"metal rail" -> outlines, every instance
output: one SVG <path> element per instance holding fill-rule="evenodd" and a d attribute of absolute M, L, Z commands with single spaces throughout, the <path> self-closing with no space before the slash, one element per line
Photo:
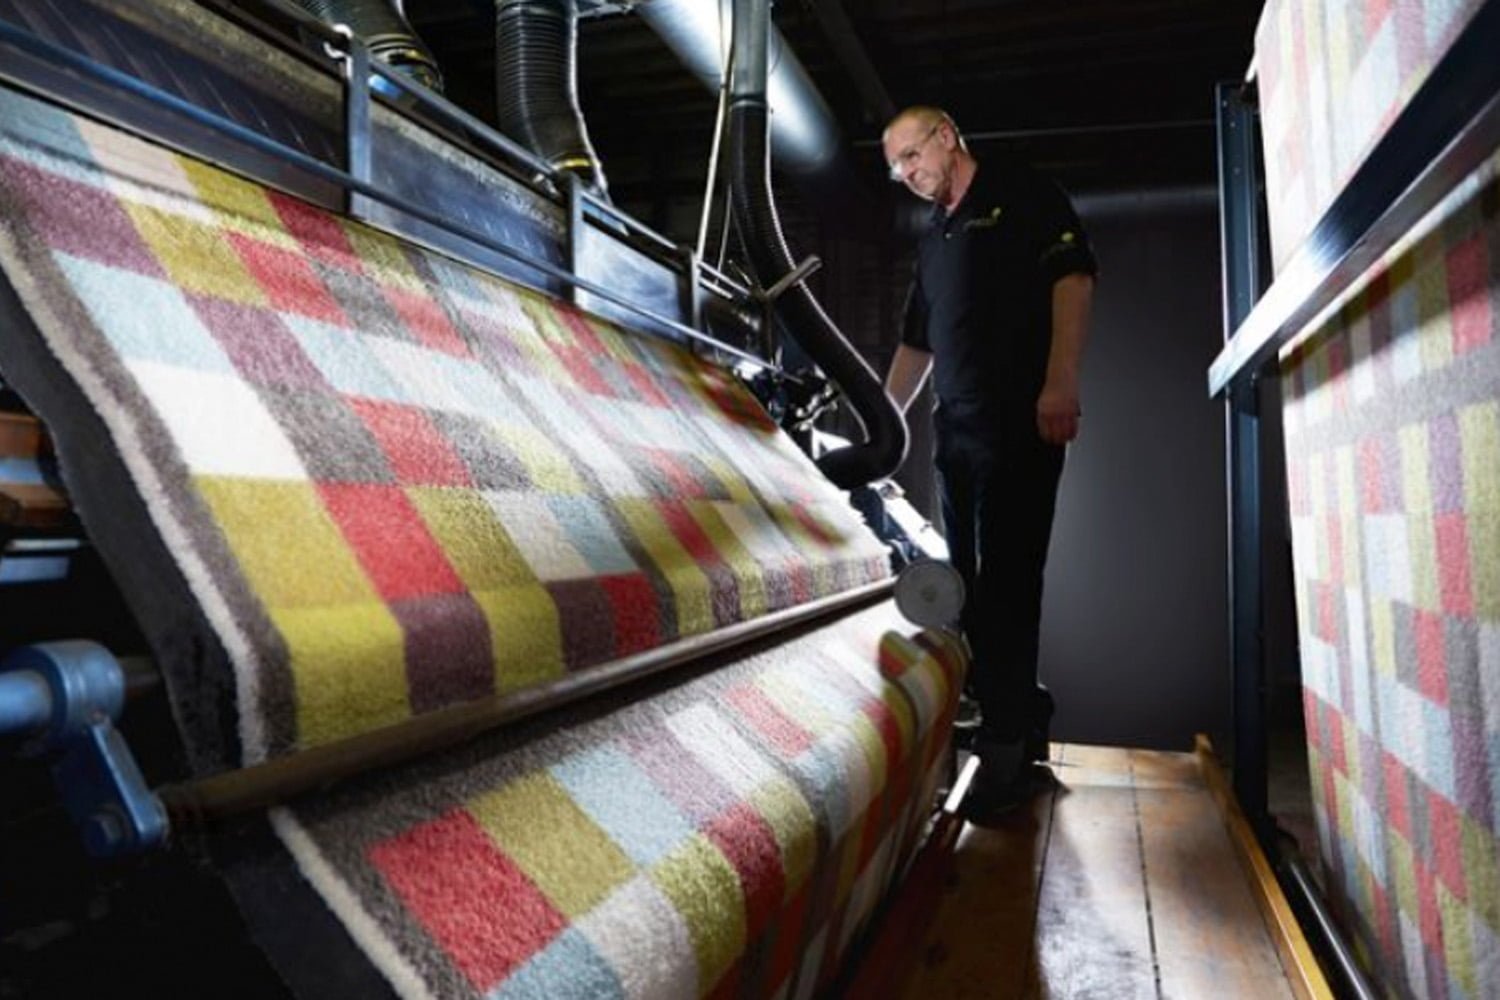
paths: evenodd
<path fill-rule="evenodd" d="M 1373 986 L 1357 958 L 1353 949 L 1346 940 L 1306 865 L 1293 849 L 1283 845 L 1278 850 L 1278 871 L 1283 876 L 1282 883 L 1293 891 L 1295 901 L 1312 919 L 1318 935 L 1317 939 L 1327 953 L 1327 957 L 1353 1000 L 1377 1000 L 1383 994 Z"/>
<path fill-rule="evenodd" d="M 0 43 L 117 91 L 145 100 L 262 154 L 274 157 L 320 180 L 337 185 L 351 196 L 362 196 L 557 281 L 577 291 L 584 291 L 691 342 L 720 352 L 759 369 L 777 369 L 775 363 L 641 305 L 603 285 L 580 276 L 560 266 L 510 247 L 463 223 L 405 201 L 354 173 L 368 162 L 368 135 L 346 135 L 350 148 L 344 168 L 334 166 L 129 75 L 0 20 Z M 318 23 L 329 44 L 342 46 L 347 58 L 367 65 L 369 72 L 342 74 L 351 91 L 364 90 L 364 100 L 350 100 L 346 121 L 367 123 L 370 76 L 379 76 L 452 123 L 463 125 L 468 133 L 485 136 L 495 150 L 511 157 L 522 151 L 424 88 L 417 88 L 377 61 L 348 54 L 364 51 L 361 43 Z M 590 206 L 592 211 L 617 222 L 625 216 L 602 202 Z M 621 227 L 642 234 L 650 230 L 632 219 Z M 658 245 L 677 246 L 658 234 L 651 233 Z"/>
<path fill-rule="evenodd" d="M 115 659 L 103 648 L 87 642 L 57 643 L 18 648 L 0 660 L 0 737 L 37 739 L 36 751 L 61 751 L 70 781 L 59 786 L 94 856 L 119 856 L 162 845 L 170 831 L 263 809 L 378 769 L 399 765 L 456 745 L 499 728 L 674 669 L 681 669 L 797 629 L 857 611 L 889 598 L 897 582 L 890 578 L 566 675 L 550 683 L 436 710 L 384 729 L 206 778 L 148 789 L 125 742 L 111 724 L 127 702 L 155 690 L 162 681 L 154 663 L 142 658 Z"/>
<path fill-rule="evenodd" d="M 496 166 L 521 165 L 531 172 L 531 180 L 546 180 L 549 187 L 532 186 L 540 194 L 562 205 L 570 198 L 567 170 L 562 171 L 431 90 L 413 83 L 403 73 L 367 56 L 363 61 L 369 74 L 377 75 L 425 116 L 431 116 L 439 126 L 456 131 L 463 138 L 477 144 L 479 152 L 501 157 Z M 608 202 L 584 190 L 584 217 L 607 223 L 616 231 L 645 242 L 644 249 L 663 264 L 681 264 L 685 248 Z M 333 47 L 352 54 L 363 45 L 350 35 L 313 17 L 306 11 L 283 0 L 243 0 L 249 5 L 273 10 Z M 711 266 L 705 268 L 709 275 L 745 299 L 751 292 Z M 368 76 L 356 75 L 353 79 L 366 80 L 364 101 L 369 102 Z M 219 0 L 197 0 L 211 4 L 216 11 L 222 8 Z M 357 138 L 352 128 L 349 138 L 352 151 Z M 346 87 L 351 76 L 345 74 Z"/>
<path fill-rule="evenodd" d="M 863 608 L 889 596 L 896 581 L 888 579 L 567 675 L 551 683 L 431 712 L 391 727 L 201 780 L 164 786 L 155 791 L 174 826 L 209 821 L 267 807 L 372 770 L 395 765 L 462 742 L 496 728 L 574 702 L 582 698 L 726 652 L 797 627 Z"/>
<path fill-rule="evenodd" d="M 1223 394 L 1232 384 L 1251 377 L 1339 298 L 1340 294 L 1383 256 L 1467 176 L 1500 146 L 1500 58 L 1496 51 L 1500 33 L 1500 0 L 1486 0 L 1436 67 L 1236 332 L 1209 368 L 1209 396 Z"/>
<path fill-rule="evenodd" d="M 370 100 L 369 76 L 374 75 L 415 106 L 424 116 L 433 115 L 436 124 L 456 130 L 466 139 L 477 143 L 482 152 L 499 155 L 503 161 L 496 166 L 510 165 L 506 161 L 522 166 L 534 177 L 550 181 L 551 189 L 536 189 L 541 194 L 560 204 L 565 200 L 568 174 L 458 107 L 436 92 L 414 83 L 401 72 L 366 54 L 363 60 L 367 72 L 353 78 L 363 82 L 364 100 Z M 239 0 L 240 5 L 271 11 L 293 23 L 334 50 L 351 55 L 365 46 L 340 26 L 329 25 L 303 9 L 284 0 Z M 680 256 L 681 248 L 668 238 L 604 200 L 590 196 L 591 208 L 595 214 L 640 237 L 661 252 L 663 262 L 670 262 Z M 196 0 L 219 13 L 226 9 L 221 0 Z M 260 25 L 263 36 L 270 30 Z M 356 141 L 351 129 L 350 142 Z"/>

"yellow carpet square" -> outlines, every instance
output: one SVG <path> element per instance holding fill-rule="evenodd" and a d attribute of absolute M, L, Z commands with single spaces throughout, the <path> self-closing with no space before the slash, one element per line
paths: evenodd
<path fill-rule="evenodd" d="M 270 608 L 344 604 L 375 599 L 375 590 L 315 490 L 309 483 L 265 481 L 226 477 L 202 477 L 194 480 L 253 588 Z"/>
<path fill-rule="evenodd" d="M 700 834 L 696 834 L 651 870 L 651 879 L 682 915 L 692 938 L 700 975 L 699 994 L 708 992 L 743 950 L 746 936 L 745 904 L 738 874 L 720 851 Z"/>
<path fill-rule="evenodd" d="M 564 670 L 561 630 L 556 604 L 549 593 L 538 584 L 477 592 L 473 596 L 489 624 L 496 665 L 496 690 L 503 693 L 560 676 Z"/>
<path fill-rule="evenodd" d="M 384 604 L 372 602 L 333 607 L 272 609 L 271 616 L 289 648 L 296 704 L 298 745 L 306 747 L 332 742 L 399 722 L 410 716 L 403 636 L 399 625 Z"/>
<path fill-rule="evenodd" d="M 543 771 L 526 775 L 499 790 L 480 797 L 468 804 L 470 813 L 561 912 L 576 920 L 604 900 L 609 893 L 634 875 L 635 869 L 621 849 L 583 812 L 553 776 Z"/>
<path fill-rule="evenodd" d="M 407 489 L 407 494 L 467 587 L 472 590 L 490 590 L 537 582 L 526 560 L 481 494 L 474 490 L 416 487 Z"/>
<path fill-rule="evenodd" d="M 223 229 L 137 203 L 121 202 L 142 237 L 151 248 L 173 282 L 185 292 L 203 294 L 244 304 L 262 306 L 268 303 L 260 285 L 245 268 Z"/>

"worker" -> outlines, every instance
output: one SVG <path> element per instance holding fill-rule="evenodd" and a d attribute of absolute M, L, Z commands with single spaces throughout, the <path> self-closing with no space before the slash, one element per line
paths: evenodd
<path fill-rule="evenodd" d="M 900 338 L 885 384 L 904 412 L 932 372 L 936 390 L 936 460 L 945 529 L 953 563 L 968 588 L 961 623 L 974 656 L 969 682 L 982 717 L 973 746 L 982 761 L 968 808 L 989 815 L 1026 802 L 1046 775 L 1035 763 L 1046 760 L 1053 701 L 1038 681 L 1038 654 L 1044 571 L 1066 446 L 1077 437 L 1081 419 L 1079 376 L 1097 267 L 1089 241 L 1069 200 L 1058 186 L 1023 164 L 974 157 L 952 117 L 938 108 L 917 106 L 898 113 L 883 133 L 883 149 L 892 179 L 934 206 L 920 240 Z"/>

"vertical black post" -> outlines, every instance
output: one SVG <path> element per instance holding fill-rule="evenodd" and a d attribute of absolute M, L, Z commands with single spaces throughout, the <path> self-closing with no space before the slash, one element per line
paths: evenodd
<path fill-rule="evenodd" d="M 1273 829 L 1267 806 L 1267 735 L 1266 686 L 1263 642 L 1260 435 L 1256 371 L 1246 370 L 1229 386 L 1226 431 L 1229 514 L 1230 632 L 1233 703 L 1233 781 L 1239 804 L 1257 833 L 1264 838 Z M 1224 83 L 1216 88 L 1225 339 L 1231 338 L 1260 296 L 1257 115 L 1253 97 L 1241 83 Z"/>

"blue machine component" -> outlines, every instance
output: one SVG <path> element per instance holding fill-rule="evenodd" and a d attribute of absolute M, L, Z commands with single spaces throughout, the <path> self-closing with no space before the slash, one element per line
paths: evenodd
<path fill-rule="evenodd" d="M 907 500 L 900 486 L 887 478 L 853 491 L 850 495 L 851 504 L 862 514 L 871 530 L 888 546 L 892 571 L 898 573 L 894 595 L 898 609 L 910 621 L 925 628 L 950 628 L 956 625 L 964 604 L 965 586 L 961 577 L 949 561 L 950 552 L 945 540 L 934 525 Z"/>
<path fill-rule="evenodd" d="M 52 718 L 52 691 L 45 678 L 35 671 L 18 671 L 14 673 L 0 674 L 0 734 L 30 733 L 47 725 Z"/>
<path fill-rule="evenodd" d="M 929 520 L 912 506 L 897 483 L 887 478 L 850 492 L 850 502 L 863 516 L 868 526 L 890 548 L 892 569 L 898 572 L 912 563 L 923 560 L 947 561 L 949 553 L 946 541 Z"/>
<path fill-rule="evenodd" d="M 88 641 L 66 641 L 22 647 L 0 659 L 0 736 L 17 735 L 27 739 L 22 751 L 31 755 L 58 754 L 51 768 L 64 804 L 81 831 L 87 851 L 98 858 L 137 853 L 165 842 L 168 831 L 167 813 L 159 800 L 150 792 L 131 753 L 113 722 L 125 707 L 126 674 L 117 660 L 103 647 Z"/>

